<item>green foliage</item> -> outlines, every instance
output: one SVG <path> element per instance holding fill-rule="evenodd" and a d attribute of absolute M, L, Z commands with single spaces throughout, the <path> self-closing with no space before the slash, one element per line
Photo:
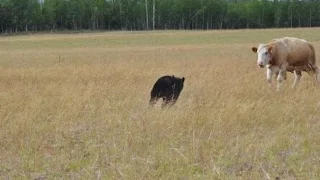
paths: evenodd
<path fill-rule="evenodd" d="M 156 29 L 231 29 L 246 28 L 301 27 L 311 27 L 320 26 L 320 11 L 316 11 L 320 6 L 320 1 L 316 1 L 306 0 L 302 1 L 296 0 L 277 0 L 273 1 L 261 0 L 52 0 L 0 0 L 0 24 L 2 33 L 25 31 L 52 30 L 80 30 L 84 29 L 103 30 L 143 30 L 147 28 L 146 14 L 149 20 L 149 26 L 151 26 L 153 18 L 153 2 L 155 2 L 155 25 Z M 146 3 L 148 12 L 146 13 Z"/>

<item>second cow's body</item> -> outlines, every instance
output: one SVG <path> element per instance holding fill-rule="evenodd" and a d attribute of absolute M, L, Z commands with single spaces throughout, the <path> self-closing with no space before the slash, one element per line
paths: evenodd
<path fill-rule="evenodd" d="M 270 85 L 272 80 L 272 75 L 276 73 L 278 84 L 277 89 L 279 90 L 281 83 L 286 77 L 286 71 L 293 72 L 295 73 L 295 81 L 293 86 L 296 86 L 300 79 L 301 75 L 301 71 L 305 71 L 312 75 L 315 74 L 318 76 L 318 68 L 316 64 L 315 51 L 313 47 L 310 43 L 305 40 L 291 37 L 286 37 L 279 39 L 275 39 L 270 42 L 266 44 L 260 44 L 258 48 L 254 47 L 253 46 L 252 51 L 258 53 L 258 58 L 257 65 L 261 67 L 267 67 L 267 79 Z"/>

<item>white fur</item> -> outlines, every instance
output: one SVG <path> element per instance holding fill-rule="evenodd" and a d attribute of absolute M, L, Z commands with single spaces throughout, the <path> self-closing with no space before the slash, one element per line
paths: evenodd
<path fill-rule="evenodd" d="M 259 44 L 258 48 L 252 46 L 252 51 L 256 53 L 258 57 L 257 64 L 260 68 L 266 67 L 267 69 L 266 75 L 270 88 L 272 83 L 272 77 L 275 73 L 277 81 L 277 90 L 279 90 L 282 83 L 286 78 L 287 71 L 294 72 L 295 76 L 294 82 L 292 86 L 295 87 L 299 84 L 301 77 L 301 72 L 304 71 L 308 72 L 311 75 L 315 74 L 318 81 L 320 81 L 320 70 L 317 66 L 315 61 L 315 54 L 314 49 L 311 44 L 305 40 L 296 38 L 288 37 L 283 37 L 285 38 L 275 39 L 271 42 L 267 44 Z M 309 57 L 308 54 L 308 50 L 309 52 Z"/>
<path fill-rule="evenodd" d="M 284 69 L 280 69 L 278 74 L 277 81 L 277 91 L 279 91 L 282 83 L 283 82 L 286 71 L 286 69 L 282 70 Z"/>
<path fill-rule="evenodd" d="M 272 87 L 272 78 L 273 74 L 276 74 L 277 75 L 277 79 L 279 78 L 279 80 L 282 80 L 283 78 L 283 74 L 282 77 L 279 77 L 280 74 L 279 71 L 280 71 L 278 67 L 276 66 L 267 66 L 267 80 L 269 84 L 269 87 Z M 279 84 L 279 81 L 278 82 Z"/>
<path fill-rule="evenodd" d="M 271 58 L 270 56 L 270 52 L 269 54 L 268 49 L 266 45 L 262 44 L 260 44 L 257 51 L 258 56 L 257 65 L 263 67 L 267 66 L 269 63 Z"/>
<path fill-rule="evenodd" d="M 294 71 L 295 77 L 295 79 L 292 87 L 295 88 L 299 82 L 301 77 L 301 72 L 299 73 L 296 71 Z"/>
<path fill-rule="evenodd" d="M 273 72 L 271 68 L 268 67 L 267 70 L 267 80 L 269 84 L 269 87 L 271 87 L 272 79 Z"/>

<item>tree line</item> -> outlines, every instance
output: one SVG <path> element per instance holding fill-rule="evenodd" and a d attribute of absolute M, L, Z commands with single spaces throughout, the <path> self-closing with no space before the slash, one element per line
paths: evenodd
<path fill-rule="evenodd" d="M 227 29 L 250 28 L 268 28 L 299 27 L 311 27 L 320 26 L 320 0 L 0 0 L 0 23 L 1 33 L 6 33 L 28 31 L 74 30 L 136 30 L 159 29 Z"/>

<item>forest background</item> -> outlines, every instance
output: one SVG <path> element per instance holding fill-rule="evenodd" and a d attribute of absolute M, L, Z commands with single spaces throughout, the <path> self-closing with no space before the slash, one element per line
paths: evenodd
<path fill-rule="evenodd" d="M 313 27 L 320 26 L 320 0 L 276 0 L 272 1 L 264 0 L 0 0 L 0 32 L 5 33 L 35 31 L 79 30 L 141 30 L 156 29 L 160 30 L 165 29 L 228 29 L 251 28 L 275 28 L 298 27 Z"/>

